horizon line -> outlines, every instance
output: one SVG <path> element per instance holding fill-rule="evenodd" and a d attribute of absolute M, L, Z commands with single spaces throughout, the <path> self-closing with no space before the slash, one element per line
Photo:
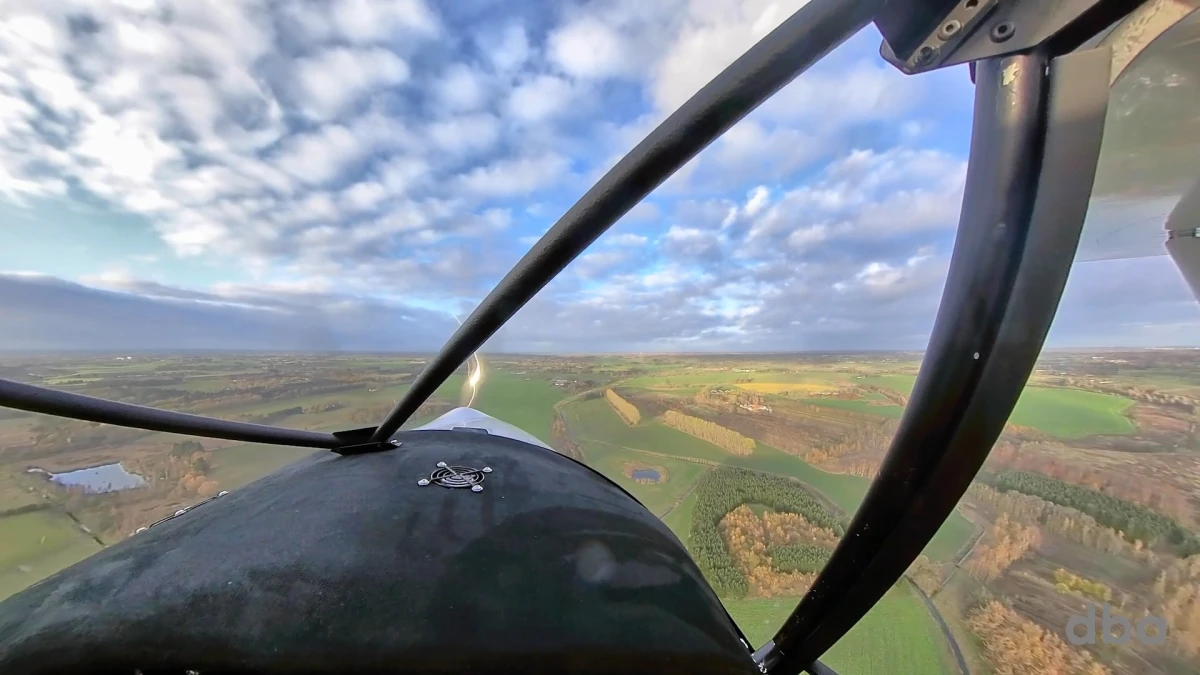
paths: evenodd
<path fill-rule="evenodd" d="M 211 354 L 238 355 L 383 355 L 395 357 L 425 357 L 437 354 L 437 350 L 419 351 L 354 350 L 298 350 L 204 348 L 162 349 L 75 349 L 69 348 L 53 349 L 14 349 L 0 348 L 0 356 L 64 356 L 68 355 L 87 356 L 154 356 Z M 925 354 L 925 349 L 828 349 L 713 351 L 647 351 L 643 350 L 550 352 L 542 351 L 480 351 L 485 356 L 605 357 L 622 356 L 765 356 L 802 354 L 821 355 L 854 354 Z M 1157 346 L 1118 346 L 1050 347 L 1043 348 L 1041 353 L 1169 351 L 1200 351 L 1200 346 L 1176 345 Z"/>

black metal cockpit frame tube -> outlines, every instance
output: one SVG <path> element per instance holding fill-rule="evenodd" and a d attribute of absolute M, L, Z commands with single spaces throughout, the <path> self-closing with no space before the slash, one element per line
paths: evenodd
<path fill-rule="evenodd" d="M 624 214 L 716 138 L 794 78 L 872 21 L 882 0 L 811 0 L 711 81 L 670 116 L 591 188 L 533 247 L 478 306 L 422 372 L 373 435 L 374 449 L 388 449 L 384 443 L 455 370 L 540 290 Z M 369 443 L 348 452 L 370 451 Z"/>
<path fill-rule="evenodd" d="M 581 198 L 535 245 L 483 301 L 424 370 L 379 427 L 349 430 L 332 434 L 231 421 L 96 398 L 0 378 L 0 406 L 127 427 L 241 441 L 335 449 L 351 454 L 391 448 L 385 442 L 431 394 L 472 354 L 548 282 L 633 206 L 696 154 L 771 95 L 874 19 L 882 0 L 813 0 L 752 47 L 671 115 Z"/>
<path fill-rule="evenodd" d="M 959 228 L 941 306 L 910 402 L 886 458 L 844 537 L 814 584 L 770 644 L 757 653 L 765 673 L 792 674 L 809 667 L 871 608 L 903 573 L 950 514 L 996 442 L 1034 366 L 1059 303 L 1079 239 L 1098 160 L 1107 102 L 1111 51 L 1105 47 L 1050 60 L 1045 53 L 1028 53 L 979 62 L 970 158 Z"/>
<path fill-rule="evenodd" d="M 83 395 L 0 378 L 0 406 L 100 423 L 111 424 L 149 430 L 239 441 L 318 448 L 332 448 L 362 442 L 364 438 L 363 430 L 334 434 L 233 421 L 154 408 Z"/>

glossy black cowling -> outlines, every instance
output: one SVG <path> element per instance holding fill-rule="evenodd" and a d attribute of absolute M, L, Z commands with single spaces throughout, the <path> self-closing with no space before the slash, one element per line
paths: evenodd
<path fill-rule="evenodd" d="M 330 673 L 530 673 L 758 673 L 739 632 L 677 538 L 636 500 L 595 471 L 546 449 L 502 436 L 458 430 L 420 430 L 397 435 L 403 446 L 391 451 L 347 457 L 321 453 L 141 532 L 0 603 L 0 673 Z M 463 488 L 426 484 L 440 461 L 463 477 L 449 479 Z"/>

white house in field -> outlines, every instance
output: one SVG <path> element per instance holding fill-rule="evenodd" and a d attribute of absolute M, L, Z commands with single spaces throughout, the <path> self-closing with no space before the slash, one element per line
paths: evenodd
<path fill-rule="evenodd" d="M 759 404 L 739 404 L 739 407 L 752 412 L 767 412 L 769 413 L 773 411 L 770 406 L 763 405 Z"/>

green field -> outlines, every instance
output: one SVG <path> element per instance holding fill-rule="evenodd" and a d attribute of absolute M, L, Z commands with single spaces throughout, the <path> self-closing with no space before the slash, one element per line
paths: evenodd
<path fill-rule="evenodd" d="M 222 448 L 213 451 L 210 461 L 211 467 L 209 477 L 218 482 L 221 488 L 227 490 L 235 489 L 275 471 L 315 452 L 325 452 L 315 449 L 250 443 Z"/>
<path fill-rule="evenodd" d="M 708 467 L 697 463 L 650 456 L 603 443 L 589 442 L 584 444 L 588 465 L 602 473 L 632 494 L 655 515 L 661 516 L 676 503 L 680 496 L 684 494 Z M 668 472 L 667 481 L 656 484 L 637 483 L 624 475 L 624 464 L 630 462 L 662 467 Z"/>
<path fill-rule="evenodd" d="M 685 546 L 689 543 L 691 525 L 694 509 L 697 499 L 697 494 L 693 490 L 668 514 L 662 520 L 680 540 Z"/>
<path fill-rule="evenodd" d="M 1048 434 L 1062 438 L 1076 438 L 1096 434 L 1120 434 L 1133 433 L 1136 429 L 1132 421 L 1122 413 L 1134 403 L 1129 399 L 1112 395 L 1065 388 L 1045 388 L 1031 387 L 1024 391 L 1010 419 L 1013 424 L 1035 428 Z"/>
<path fill-rule="evenodd" d="M 931 675 L 957 672 L 936 621 L 906 583 L 892 589 L 838 642 L 820 660 L 838 672 L 853 675 L 869 673 L 884 673 L 888 675 Z M 729 613 L 755 648 L 772 638 L 798 602 L 798 598 L 724 600 Z"/>
<path fill-rule="evenodd" d="M 915 382 L 916 376 L 912 375 L 894 374 L 896 375 L 883 375 L 863 377 L 860 381 L 862 384 L 889 389 L 903 394 L 907 396 L 910 395 Z"/>
<path fill-rule="evenodd" d="M 1009 420 L 1012 424 L 1036 429 L 1052 436 L 1067 439 L 1079 438 L 1090 435 L 1133 433 L 1136 429 L 1132 421 L 1123 414 L 1133 402 L 1123 397 L 1074 389 L 1052 387 L 1027 387 L 1023 392 Z M 916 376 L 900 375 L 886 375 L 863 378 L 864 383 L 892 389 L 906 395 L 910 395 Z"/>
<path fill-rule="evenodd" d="M 528 380 L 523 376 L 497 372 L 488 372 L 485 364 L 485 381 L 472 407 L 498 419 L 518 427 L 547 443 L 551 440 L 550 428 L 555 415 L 554 404 L 566 396 L 566 392 L 541 377 L 532 377 Z"/>
<path fill-rule="evenodd" d="M 0 473 L 0 513 L 2 513 L 16 509 L 26 508 L 43 502 L 40 492 L 30 489 L 15 475 Z"/>
<path fill-rule="evenodd" d="M 1131 420 L 1123 414 L 1133 401 L 1122 397 L 1073 389 L 1044 387 L 1026 387 L 1010 419 L 1013 424 L 1033 428 L 1053 436 L 1069 439 L 1097 434 L 1127 434 L 1136 430 Z M 916 375 L 900 374 L 865 376 L 833 372 L 818 372 L 795 373 L 766 371 L 745 373 L 722 370 L 640 376 L 627 381 L 623 385 L 668 393 L 673 391 L 663 385 L 693 385 L 730 384 L 749 378 L 755 383 L 831 385 L 842 384 L 861 384 L 887 388 L 910 396 Z M 811 404 L 898 419 L 903 415 L 903 407 L 893 405 L 874 405 L 869 402 L 879 400 L 879 395 L 869 395 L 859 400 L 807 397 L 799 399 Z"/>
<path fill-rule="evenodd" d="M 294 407 L 306 407 L 338 400 L 344 407 L 366 406 L 374 403 L 389 402 L 400 397 L 408 388 L 407 384 L 388 386 L 372 392 L 366 387 L 338 392 L 329 392 L 299 397 L 250 404 L 244 403 L 221 407 L 214 410 L 228 411 L 225 415 L 259 415 Z M 284 423 L 283 426 L 295 427 L 295 424 Z"/>
<path fill-rule="evenodd" d="M 66 516 L 56 511 L 45 510 L 0 518 L 0 569 L 0 599 L 5 598 L 35 582 L 100 550 L 99 544 L 90 536 L 82 531 Z"/>

